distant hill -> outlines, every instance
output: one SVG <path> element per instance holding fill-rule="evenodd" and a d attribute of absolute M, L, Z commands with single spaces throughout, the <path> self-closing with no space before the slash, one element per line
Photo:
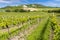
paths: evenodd
<path fill-rule="evenodd" d="M 24 5 L 13 6 L 7 6 L 3 8 L 0 8 L 0 11 L 6 11 L 6 10 L 10 11 L 8 10 L 12 11 L 16 11 L 24 8 L 24 6 L 26 7 L 27 6 L 29 8 L 52 8 L 54 7 L 46 6 L 45 6 L 41 4 L 22 4 Z"/>
<path fill-rule="evenodd" d="M 0 9 L 14 9 L 18 8 L 16 9 L 23 8 L 24 5 L 26 5 L 27 7 L 36 8 L 52 8 L 54 7 L 47 6 L 40 4 L 23 4 L 23 5 L 13 6 L 7 6 L 3 8 Z"/>
<path fill-rule="evenodd" d="M 26 6 L 35 8 L 39 8 L 48 7 L 40 4 L 29 4 Z"/>
<path fill-rule="evenodd" d="M 3 8 L 0 9 L 3 10 L 9 10 L 13 11 L 11 10 L 21 9 L 25 6 L 24 5 L 27 6 L 29 8 L 43 8 L 48 7 L 40 4 L 23 4 L 23 5 L 13 6 L 7 6 Z"/>
<path fill-rule="evenodd" d="M 22 8 L 23 6 L 24 5 L 28 6 L 27 7 L 37 8 L 41 8 L 45 7 L 43 8 L 48 7 L 40 4 L 23 4 L 23 5 L 13 6 L 7 6 L 2 9 L 11 8 Z"/>

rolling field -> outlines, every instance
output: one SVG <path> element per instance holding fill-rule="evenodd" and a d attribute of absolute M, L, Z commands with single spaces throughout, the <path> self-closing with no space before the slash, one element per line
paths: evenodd
<path fill-rule="evenodd" d="M 0 12 L 0 40 L 60 40 L 60 26 L 59 28 L 60 21 L 59 23 L 60 18 L 59 20 L 60 17 L 55 16 L 55 15 L 59 15 L 60 14 L 55 14 L 53 17 L 53 15 L 46 12 L 42 12 L 38 11 L 40 12 Z"/>

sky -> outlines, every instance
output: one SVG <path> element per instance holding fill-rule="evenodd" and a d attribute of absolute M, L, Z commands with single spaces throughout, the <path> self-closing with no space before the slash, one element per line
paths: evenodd
<path fill-rule="evenodd" d="M 60 0 L 0 0 L 0 9 L 1 7 L 10 6 L 15 6 L 23 4 L 42 4 L 47 6 L 60 7 Z"/>

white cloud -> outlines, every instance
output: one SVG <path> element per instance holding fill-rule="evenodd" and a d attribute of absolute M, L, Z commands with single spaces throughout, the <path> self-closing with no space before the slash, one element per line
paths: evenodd
<path fill-rule="evenodd" d="M 60 1 L 60 0 L 53 0 L 56 1 Z"/>
<path fill-rule="evenodd" d="M 0 3 L 10 3 L 12 2 L 6 1 L 0 1 Z"/>
<path fill-rule="evenodd" d="M 0 3 L 12 3 L 20 0 L 0 0 Z"/>
<path fill-rule="evenodd" d="M 8 1 L 0 0 L 0 3 L 11 3 L 11 1 Z"/>
<path fill-rule="evenodd" d="M 10 3 L 19 2 L 21 0 L 0 0 L 0 3 Z"/>
<path fill-rule="evenodd" d="M 55 1 L 57 0 L 53 1 L 48 1 L 44 3 L 42 3 L 43 5 L 55 7 L 60 7 L 60 1 Z"/>

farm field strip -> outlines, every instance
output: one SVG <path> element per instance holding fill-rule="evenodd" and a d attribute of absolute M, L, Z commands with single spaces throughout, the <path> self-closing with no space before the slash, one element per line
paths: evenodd
<path fill-rule="evenodd" d="M 43 38 L 42 34 L 43 36 L 44 33 L 43 32 L 45 27 L 44 24 L 46 24 L 47 19 L 43 19 L 45 20 L 42 20 L 40 24 L 38 26 L 34 31 L 34 32 L 31 33 L 27 38 L 27 40 L 41 40 L 41 38 Z"/>
<path fill-rule="evenodd" d="M 41 13 L 39 12 L 37 13 L 37 12 L 29 12 L 29 15 L 28 12 L 26 14 L 19 13 L 18 15 L 17 13 L 14 14 L 14 13 L 11 13 L 11 14 L 10 13 L 6 15 L 6 13 L 3 14 L 0 14 L 0 16 L 1 18 L 0 18 L 0 40 L 60 40 L 59 36 L 60 37 L 59 33 L 60 33 L 60 27 L 59 27 L 59 24 L 60 24 L 59 20 L 60 20 L 59 17 L 58 17 L 54 15 L 54 16 L 52 14 L 46 13 L 45 12 L 41 12 Z M 11 14 L 13 14 L 11 15 Z M 58 22 L 59 22 L 59 23 Z"/>
<path fill-rule="evenodd" d="M 60 40 L 60 32 L 59 21 L 58 22 L 59 18 L 57 15 L 59 14 L 57 13 L 55 14 L 53 15 L 55 16 L 50 15 L 50 20 L 51 24 L 50 27 L 51 25 L 51 30 L 50 31 L 52 35 L 51 36 L 52 39 L 49 40 Z"/>
<path fill-rule="evenodd" d="M 23 29 L 25 29 L 24 26 Z M 16 31 L 16 30 L 15 29 L 15 31 Z M 18 31 L 18 30 L 17 29 L 17 31 Z"/>
<path fill-rule="evenodd" d="M 54 40 L 60 40 L 60 14 L 59 13 L 55 13 L 56 17 L 55 15 L 56 22 L 54 19 L 55 24 L 54 29 L 55 27 L 54 34 L 55 32 L 54 36 Z"/>
<path fill-rule="evenodd" d="M 35 24 L 33 25 L 30 27 L 29 27 L 26 29 L 22 31 L 17 35 L 19 36 L 16 36 L 10 40 L 26 40 L 26 37 L 38 26 Z"/>
<path fill-rule="evenodd" d="M 38 26 L 41 21 L 39 21 L 36 26 L 36 24 L 35 24 L 21 32 L 20 31 L 20 35 L 18 36 L 16 36 L 12 39 L 11 40 L 27 40 L 27 38 Z M 45 19 L 40 19 L 43 20 Z M 25 36 L 24 37 L 24 35 L 25 35 Z M 21 38 L 19 38 L 19 37 L 20 37 Z M 17 38 L 18 38 L 18 39 L 17 39 Z"/>
<path fill-rule="evenodd" d="M 33 19 L 33 16 L 34 18 L 39 17 L 39 14 L 36 14 L 37 13 L 29 15 L 29 14 L 25 14 L 25 15 L 24 14 L 23 15 L 21 13 L 20 14 L 15 14 L 13 13 L 12 15 L 11 14 L 6 15 L 6 13 L 3 14 L 2 15 L 0 15 L 0 29 L 4 29 L 5 28 L 11 27 L 11 25 L 16 25 L 23 22 L 26 22 L 29 21 L 30 19 Z M 3 15 L 5 14 L 6 16 Z M 14 14 L 14 15 L 13 14 Z M 8 20 L 9 19 L 9 20 Z M 3 26 L 3 27 L 2 26 Z"/>
<path fill-rule="evenodd" d="M 21 32 L 19 32 L 19 34 L 16 35 L 15 37 L 12 37 L 12 39 L 11 39 L 12 40 L 12 39 L 15 39 L 16 37 L 18 35 L 18 36 L 21 36 L 21 35 L 19 35 L 22 32 L 22 34 L 25 34 L 26 32 L 25 32 L 25 29 L 27 31 L 29 30 L 29 28 L 31 29 L 31 27 L 32 25 L 36 25 L 37 23 L 34 23 L 32 25 L 30 25 L 30 27 L 28 27 L 21 31 Z M 36 22 L 38 22 L 37 20 Z M 27 25 L 29 25 L 27 24 Z M 24 33 L 25 32 L 25 33 Z"/>
<path fill-rule="evenodd" d="M 58 25 L 57 21 L 56 16 L 51 16 L 53 15 L 49 16 L 49 19 L 45 21 L 47 21 L 45 24 L 43 21 L 44 25 L 44 26 L 41 27 L 41 25 L 37 26 L 40 27 L 36 29 L 32 34 L 27 37 L 27 40 L 60 40 L 59 36 L 60 37 L 59 33 L 60 33 L 59 29 L 60 31 L 60 27 Z"/>
<path fill-rule="evenodd" d="M 0 38 L 1 40 L 5 40 L 5 38 L 6 38 L 6 40 L 7 40 L 7 38 L 10 38 L 10 36 L 9 36 L 10 34 L 12 35 L 17 35 L 21 28 L 20 28 L 16 26 L 14 27 L 12 26 L 12 27 L 9 27 L 7 24 L 8 28 L 3 28 L 3 29 L 0 29 L 1 32 L 0 32 L 0 34 L 2 34 L 2 36 L 0 35 Z M 31 19 L 28 21 L 25 20 L 27 23 L 26 23 L 27 25 L 22 25 L 23 27 L 22 28 L 23 30 L 28 27 L 29 25 L 31 25 L 37 21 L 40 22 L 37 20 L 38 18 L 43 18 L 44 17 L 44 15 L 39 16 L 40 14 L 39 13 L 37 15 L 35 13 L 33 17 L 32 14 L 30 14 Z M 8 32 L 6 32 L 6 30 L 8 30 Z M 27 24 L 28 23 L 30 22 L 30 24 Z M 11 33 L 10 32 L 9 30 L 11 30 Z M 4 26 L 1 26 L 1 27 L 4 27 Z M 25 23 L 24 21 L 23 23 Z M 11 34 L 12 32 L 13 34 Z M 25 19 L 27 16 L 26 16 Z M 18 17 L 15 17 L 18 18 Z M 28 26 L 26 27 L 26 26 Z M 6 38 L 6 37 L 8 37 Z M 43 14 L 43 13 L 42 14 Z M 0 16 L 1 16 L 1 15 Z M 16 15 L 15 16 L 16 16 Z M 29 15 L 28 16 L 29 16 Z M 42 16 L 42 17 L 41 17 Z M 4 22 L 4 21 L 3 21 Z M 31 22 L 30 21 L 31 21 Z M 21 23 L 20 23 L 21 24 Z M 20 25 L 21 26 L 21 25 Z M 25 26 L 25 27 L 24 27 Z M 5 30 L 5 31 L 4 31 Z M 13 36 L 12 36 L 13 37 Z"/>

